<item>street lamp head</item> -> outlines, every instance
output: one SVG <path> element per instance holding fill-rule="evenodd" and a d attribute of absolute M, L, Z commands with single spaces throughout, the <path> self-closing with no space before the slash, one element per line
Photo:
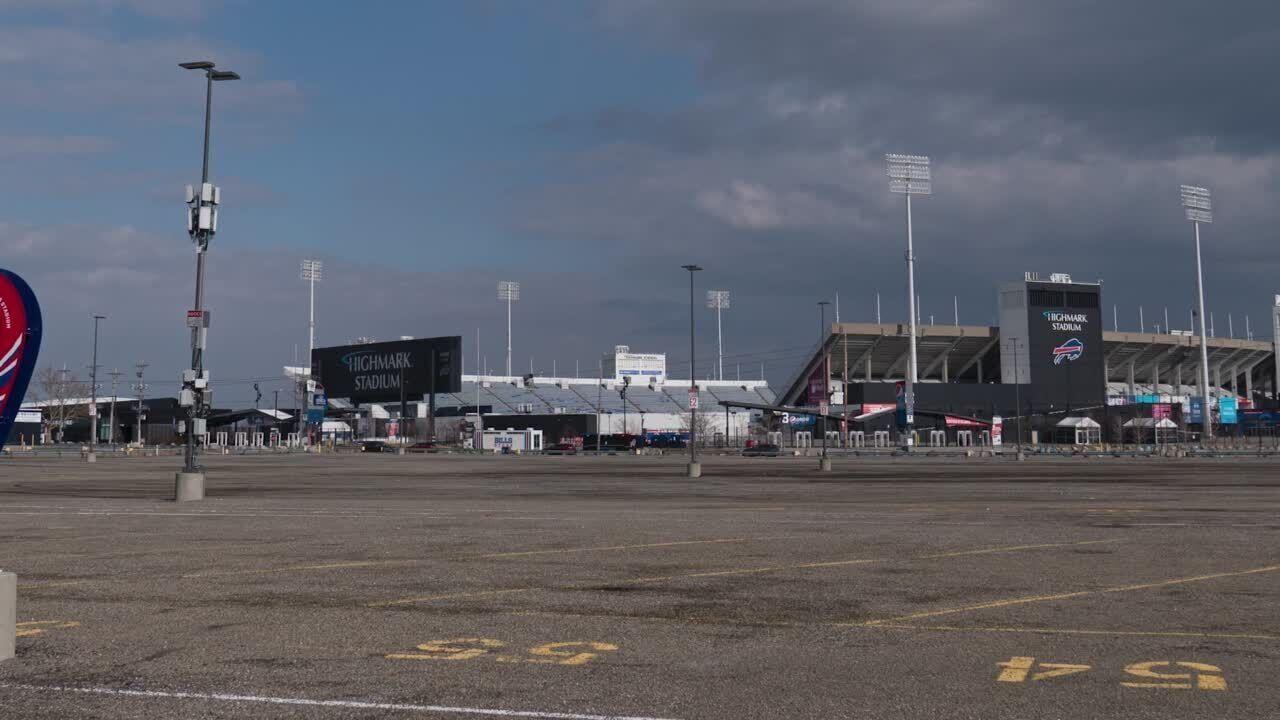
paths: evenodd
<path fill-rule="evenodd" d="M 823 300 L 816 303 L 820 306 L 827 306 L 831 304 L 831 302 Z"/>
<path fill-rule="evenodd" d="M 692 273 L 693 272 L 701 271 L 704 269 L 698 265 L 692 264 L 682 265 L 682 268 Z"/>
<path fill-rule="evenodd" d="M 520 299 L 520 283 L 515 281 L 500 281 L 497 288 L 498 294 L 498 299 L 503 300 L 515 301 Z"/>
<path fill-rule="evenodd" d="M 707 307 L 711 309 L 723 310 L 730 308 L 730 291 L 726 290 L 707 290 Z"/>
<path fill-rule="evenodd" d="M 215 81 L 236 80 L 242 79 L 238 74 L 238 73 L 230 71 L 215 71 L 210 73 L 211 79 Z"/>
<path fill-rule="evenodd" d="M 186 62 L 178 64 L 184 69 L 199 70 L 209 70 L 215 67 L 215 63 L 208 61 L 193 61 L 191 62 Z"/>
<path fill-rule="evenodd" d="M 106 319 L 107 316 L 101 315 L 95 315 L 92 317 L 96 320 Z"/>

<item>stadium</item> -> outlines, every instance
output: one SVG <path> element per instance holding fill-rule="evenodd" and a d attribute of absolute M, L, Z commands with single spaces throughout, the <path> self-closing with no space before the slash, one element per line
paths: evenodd
<path fill-rule="evenodd" d="M 437 385 L 393 374 L 330 382 L 342 369 L 334 358 L 369 352 L 386 352 L 385 367 L 411 363 L 399 343 L 319 349 L 311 370 L 323 389 L 324 430 L 329 439 L 414 437 L 495 449 L 510 441 L 502 433 L 538 432 L 538 447 L 566 441 L 585 448 L 622 439 L 627 446 L 682 447 L 696 422 L 701 444 L 738 446 L 755 441 L 800 447 L 887 447 L 907 444 L 902 395 L 910 362 L 909 326 L 903 323 L 834 322 L 777 393 L 763 380 L 691 380 L 669 377 L 664 353 L 634 353 L 624 345 L 605 355 L 596 377 L 460 374 L 461 338 L 403 341 L 434 344 L 435 359 L 416 361 L 436 368 Z M 1178 442 L 1200 439 L 1204 418 L 1201 397 L 1211 396 L 1208 414 L 1218 436 L 1274 435 L 1276 427 L 1276 343 L 1220 336 L 1207 338 L 1209 393 L 1200 390 L 1201 339 L 1189 331 L 1127 332 L 1104 330 L 1102 284 L 1073 282 L 1068 275 L 1027 273 L 1023 279 L 997 288 L 998 326 L 918 325 L 912 444 L 929 446 L 1002 444 L 1008 442 L 1076 444 Z M 376 358 L 346 363 L 358 368 L 380 367 Z M 1272 309 L 1273 322 L 1280 324 L 1280 298 Z"/>

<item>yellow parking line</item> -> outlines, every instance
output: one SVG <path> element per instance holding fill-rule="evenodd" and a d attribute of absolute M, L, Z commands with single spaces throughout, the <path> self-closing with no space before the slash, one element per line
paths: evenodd
<path fill-rule="evenodd" d="M 973 611 L 1060 600 L 1103 594 L 1124 592 L 1183 584 L 1223 578 L 1270 572 L 1280 570 L 1280 564 L 1246 570 L 1170 579 L 1168 580 L 1046 595 L 1012 598 L 947 609 L 923 612 L 870 621 L 841 623 L 850 626 L 872 626 Z"/>
<path fill-rule="evenodd" d="M 836 567 L 891 562 L 892 558 L 859 558 L 851 559 L 768 566 L 751 568 L 738 568 L 714 571 L 704 571 L 625 579 L 610 581 L 606 580 L 562 586 L 513 588 L 404 598 L 366 603 L 367 607 L 384 607 L 414 604 L 449 599 L 532 592 L 538 590 L 562 591 L 588 590 L 600 584 L 619 585 L 643 584 L 671 580 L 757 574 L 785 571 Z M 974 554 L 982 554 L 1094 544 L 1111 540 L 1090 540 L 1058 543 L 996 547 L 910 557 L 905 560 L 953 557 Z"/>
<path fill-rule="evenodd" d="M 184 579 L 204 578 L 208 577 L 279 573 L 301 571 L 357 568 L 414 564 L 420 562 L 419 560 L 410 559 L 406 560 L 368 561 L 355 561 L 305 565 L 288 566 L 273 568 L 230 571 L 218 571 L 203 573 L 186 574 L 180 577 Z"/>
<path fill-rule="evenodd" d="M 1119 542 L 1119 538 L 1074 542 L 1065 544 L 1059 543 L 1033 544 L 1018 546 L 995 547 L 972 550 L 958 551 L 917 556 L 913 559 L 934 559 L 996 553 L 1045 548 L 1060 547 L 1065 545 L 1076 546 Z"/>
<path fill-rule="evenodd" d="M 1280 635 L 1275 635 L 1244 633 L 1227 633 L 1180 631 L 1152 631 L 1050 628 L 1018 627 L 1002 627 L 890 624 L 864 625 L 859 627 L 949 632 L 996 633 L 1074 635 L 1185 638 L 1214 639 L 1251 639 L 1280 641 Z"/>
<path fill-rule="evenodd" d="M 731 538 L 638 544 L 573 548 L 507 552 L 470 555 L 463 557 L 474 559 L 481 559 L 573 553 L 655 548 L 707 544 L 741 543 L 773 539 L 780 539 L 780 537 L 771 537 L 767 538 Z"/>
<path fill-rule="evenodd" d="M 680 546 L 708 544 L 739 543 L 777 539 L 783 536 L 756 538 L 729 538 L 640 544 L 551 549 L 464 555 L 450 557 L 432 558 L 442 560 L 489 559 L 545 555 L 658 548 Z M 403 559 L 401 560 L 336 562 L 332 563 L 289 566 L 273 568 L 193 573 L 181 576 L 186 579 L 222 576 L 247 575 L 314 570 L 340 569 L 418 564 L 427 561 L 423 559 Z"/>
<path fill-rule="evenodd" d="M 51 581 L 29 582 L 20 582 L 18 585 L 19 588 L 48 587 L 56 587 L 77 585 L 92 582 L 89 580 L 73 580 L 71 581 Z"/>

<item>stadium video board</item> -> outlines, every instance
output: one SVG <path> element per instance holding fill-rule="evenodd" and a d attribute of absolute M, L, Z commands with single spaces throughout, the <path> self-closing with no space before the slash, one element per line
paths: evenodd
<path fill-rule="evenodd" d="M 403 398 L 416 400 L 429 393 L 457 392 L 461 390 L 461 336 L 441 337 L 319 348 L 312 352 L 312 376 L 330 398 L 346 398 L 354 402 L 387 402 Z"/>
<path fill-rule="evenodd" d="M 1100 287 L 1080 284 L 1067 285 L 1029 282 L 1027 286 L 1028 296 L 1028 348 L 1032 381 L 1038 402 L 1075 407 L 1103 404 L 1105 396 L 1105 377 L 1100 292 Z"/>

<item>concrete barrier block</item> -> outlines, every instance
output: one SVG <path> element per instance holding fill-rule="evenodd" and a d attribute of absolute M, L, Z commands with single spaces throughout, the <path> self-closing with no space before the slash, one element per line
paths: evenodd
<path fill-rule="evenodd" d="M 16 594 L 17 582 L 15 573 L 0 571 L 0 662 L 14 658 L 15 654 L 16 628 Z"/>

